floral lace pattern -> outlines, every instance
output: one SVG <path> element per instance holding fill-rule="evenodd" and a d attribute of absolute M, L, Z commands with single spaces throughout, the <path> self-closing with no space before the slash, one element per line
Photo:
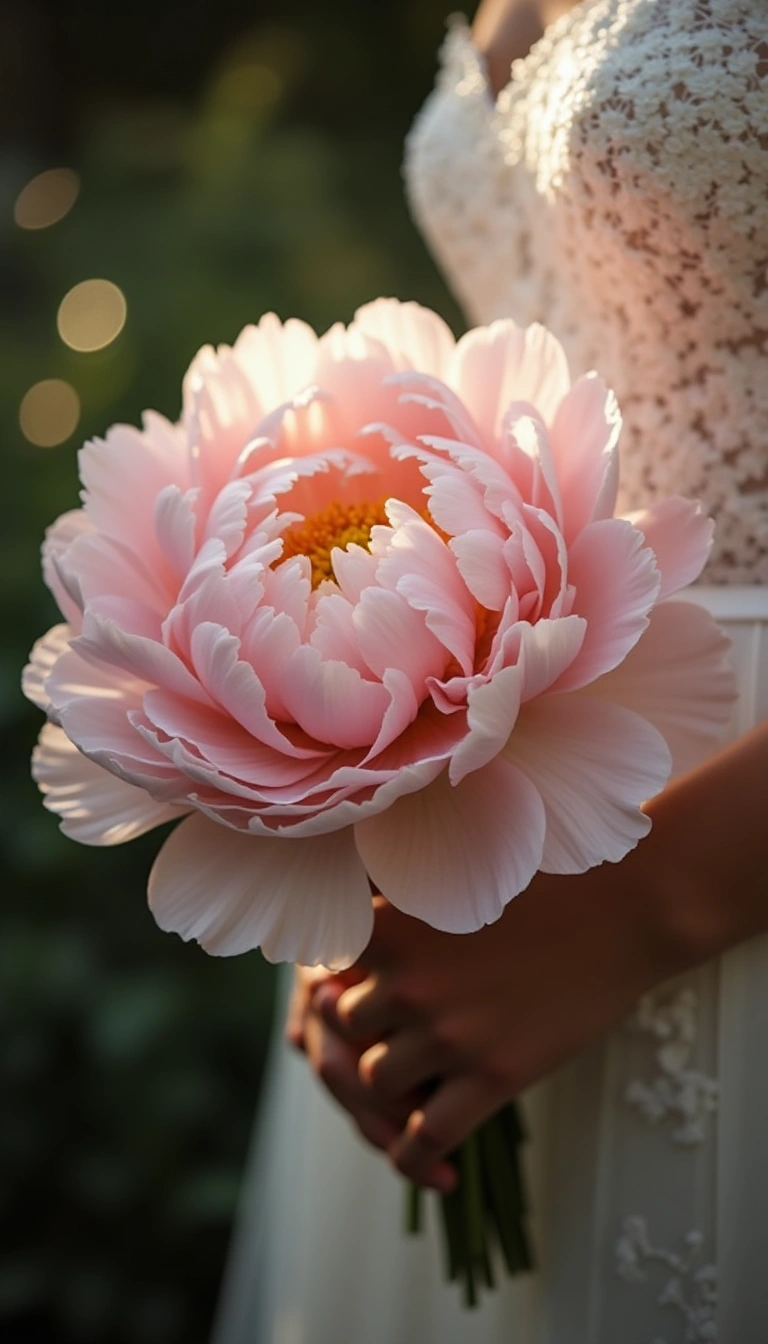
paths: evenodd
<path fill-rule="evenodd" d="M 624 1221 L 622 1232 L 615 1246 L 617 1273 L 630 1284 L 647 1281 L 652 1266 L 663 1266 L 669 1273 L 658 1297 L 659 1305 L 678 1310 L 684 1323 L 684 1344 L 714 1344 L 717 1339 L 716 1311 L 717 1305 L 717 1271 L 713 1264 L 699 1265 L 704 1237 L 697 1231 L 690 1231 L 684 1239 L 685 1251 L 680 1253 L 653 1246 L 645 1219 L 633 1214 Z M 664 1340 L 657 1337 L 651 1344 L 665 1344 Z"/>
<path fill-rule="evenodd" d="M 768 239 L 763 225 L 768 159 L 768 9 L 749 0 L 585 0 L 550 29 L 525 60 L 514 64 L 510 82 L 493 103 L 482 64 L 463 25 L 449 33 L 439 83 L 411 133 L 405 169 L 413 210 L 451 283 L 475 321 L 511 314 L 524 323 L 544 319 L 564 343 L 575 373 L 597 367 L 616 392 L 624 415 L 623 504 L 631 510 L 672 491 L 700 498 L 719 523 L 707 576 L 711 582 L 768 582 L 768 380 L 764 375 L 768 338 Z"/>
<path fill-rule="evenodd" d="M 646 1120 L 655 1125 L 670 1117 L 676 1122 L 671 1139 L 685 1146 L 701 1143 L 707 1135 L 707 1118 L 717 1110 L 718 1082 L 693 1066 L 697 1029 L 697 995 L 691 987 L 682 988 L 669 1002 L 659 1004 L 653 996 L 643 998 L 629 1024 L 630 1029 L 647 1034 L 659 1043 L 654 1056 L 658 1071 L 648 1080 L 635 1078 L 627 1086 L 624 1097 Z"/>

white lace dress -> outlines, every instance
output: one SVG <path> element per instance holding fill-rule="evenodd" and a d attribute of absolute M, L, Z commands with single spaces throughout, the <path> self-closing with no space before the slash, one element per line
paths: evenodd
<path fill-rule="evenodd" d="M 472 322 L 510 314 L 520 321 L 544 320 L 564 343 L 575 374 L 597 367 L 616 391 L 625 417 L 623 448 L 624 504 L 631 509 L 672 491 L 700 498 L 717 520 L 717 543 L 699 595 L 732 633 L 742 692 L 731 730 L 734 736 L 768 713 L 768 0 L 585 0 L 533 49 L 494 104 L 465 26 L 456 24 L 446 41 L 439 80 L 409 139 L 406 173 L 414 213 Z M 759 938 L 644 1001 L 631 1022 L 526 1097 L 533 1135 L 528 1156 L 539 1271 L 506 1287 L 477 1312 L 466 1312 L 441 1280 L 439 1240 L 434 1232 L 417 1243 L 400 1236 L 402 1187 L 379 1158 L 363 1148 L 296 1059 L 278 1056 L 220 1314 L 215 1344 L 664 1344 L 768 1344 L 768 939 Z"/>

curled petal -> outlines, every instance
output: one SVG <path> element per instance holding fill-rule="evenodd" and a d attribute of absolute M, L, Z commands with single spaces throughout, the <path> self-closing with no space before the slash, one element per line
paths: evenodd
<path fill-rule="evenodd" d="M 22 673 L 22 689 L 27 698 L 43 711 L 48 712 L 50 705 L 50 698 L 45 682 L 58 659 L 68 650 L 73 634 L 72 628 L 65 623 L 53 627 L 35 643 L 30 655 L 30 660 Z"/>
<path fill-rule="evenodd" d="M 182 816 L 189 810 L 157 802 L 142 789 L 122 781 L 80 753 L 62 730 L 49 723 L 43 729 L 32 759 L 32 774 L 45 798 L 45 806 L 61 818 L 61 829 L 67 836 L 84 844 L 95 846 L 109 846 L 126 842 L 157 826 Z"/>

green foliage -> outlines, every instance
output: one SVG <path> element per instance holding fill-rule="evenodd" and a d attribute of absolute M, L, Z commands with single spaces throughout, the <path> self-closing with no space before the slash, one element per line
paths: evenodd
<path fill-rule="evenodd" d="M 74 5 L 51 8 L 48 47 L 61 40 L 73 64 L 34 153 L 21 143 L 0 165 L 0 197 L 9 211 L 0 230 L 0 419 L 3 425 L 3 524 L 0 530 L 0 746 L 4 768 L 0 780 L 3 912 L 0 918 L 0 1187 L 2 1202 L 0 1336 L 13 1344 L 193 1344 L 206 1340 L 254 1113 L 270 1027 L 273 974 L 257 954 L 218 962 L 158 931 L 144 903 L 146 876 L 160 838 L 156 833 L 118 851 L 84 850 L 62 838 L 28 778 L 28 760 L 40 718 L 20 697 L 17 679 L 31 643 L 57 616 L 39 578 L 38 547 L 45 524 L 77 502 L 76 448 L 120 418 L 135 423 L 146 405 L 176 416 L 182 371 L 199 344 L 229 339 L 269 307 L 325 327 L 379 292 L 418 298 L 457 318 L 406 216 L 399 175 L 402 135 L 430 83 L 443 9 L 435 3 L 368 13 L 337 0 L 321 8 L 294 4 L 290 21 L 234 3 L 187 6 L 180 61 L 162 61 L 175 43 L 180 8 Z M 100 353 L 76 355 L 59 340 L 54 317 L 68 288 L 91 276 L 117 282 L 128 300 L 128 323 L 119 338 Z M 62 160 L 56 117 L 61 114 L 67 161 L 82 175 L 82 192 L 71 214 L 50 229 L 25 234 L 9 221 L 14 194 L 33 173 Z M 28 386 L 51 376 L 69 381 L 81 398 L 81 421 L 72 439 L 53 449 L 34 448 L 21 436 L 17 408 Z M 41 85 L 33 47 L 26 51 L 25 88 Z"/>

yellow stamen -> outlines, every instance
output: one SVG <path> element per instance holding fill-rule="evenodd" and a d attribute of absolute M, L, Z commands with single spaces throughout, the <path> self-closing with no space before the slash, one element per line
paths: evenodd
<path fill-rule="evenodd" d="M 388 525 L 383 500 L 375 503 L 365 501 L 346 505 L 335 501 L 324 509 L 290 528 L 283 536 L 283 560 L 298 555 L 307 555 L 311 564 L 313 590 L 324 580 L 335 580 L 332 564 L 332 551 L 334 547 L 345 549 L 354 543 L 368 550 L 372 528 L 379 524 Z"/>

